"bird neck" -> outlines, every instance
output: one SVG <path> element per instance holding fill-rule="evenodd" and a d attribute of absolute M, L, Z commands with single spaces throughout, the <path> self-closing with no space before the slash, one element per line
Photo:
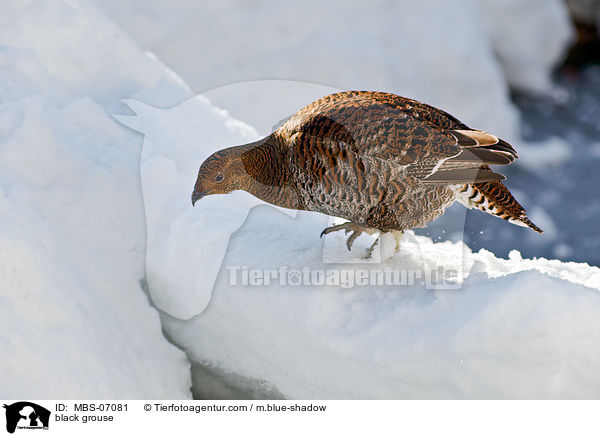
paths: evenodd
<path fill-rule="evenodd" d="M 282 207 L 294 209 L 304 209 L 294 187 L 288 166 L 286 148 L 279 138 L 272 134 L 258 141 L 237 147 L 241 163 L 244 182 L 242 188 L 256 197 L 269 203 Z"/>

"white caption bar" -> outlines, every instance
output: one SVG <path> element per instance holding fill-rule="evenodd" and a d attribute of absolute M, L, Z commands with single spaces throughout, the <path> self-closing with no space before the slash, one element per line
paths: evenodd
<path fill-rule="evenodd" d="M 389 400 L 371 401 L 273 401 L 183 401 L 173 400 L 123 401 L 93 401 L 3 400 L 2 424 L 8 432 L 21 436 L 33 434 L 32 430 L 45 430 L 42 435 L 77 435 L 142 434 L 146 432 L 153 434 L 186 434 L 193 430 L 201 434 L 236 434 L 285 435 L 327 434 L 364 435 L 405 434 L 409 435 L 446 434 L 474 435 L 541 434 L 600 434 L 600 422 L 597 418 L 600 405 L 599 401 L 393 401 Z"/>

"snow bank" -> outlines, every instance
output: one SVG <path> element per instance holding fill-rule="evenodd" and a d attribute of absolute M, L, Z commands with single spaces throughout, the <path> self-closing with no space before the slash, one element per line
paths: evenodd
<path fill-rule="evenodd" d="M 0 231 L 0 350 L 1 394 L 8 398 L 189 398 L 189 364 L 182 352 L 164 340 L 157 315 L 139 286 L 145 272 L 145 224 L 139 177 L 140 136 L 113 120 L 109 112 L 126 109 L 117 100 L 125 95 L 139 95 L 156 104 L 171 104 L 189 94 L 189 90 L 153 58 L 144 54 L 110 21 L 84 1 L 37 1 L 4 3 L 0 23 Z"/>
<path fill-rule="evenodd" d="M 213 152 L 230 144 L 243 144 L 259 138 L 253 128 L 231 118 L 222 110 L 216 109 L 203 97 L 192 98 L 170 110 L 161 110 L 134 100 L 126 100 L 127 104 L 135 111 L 136 116 L 115 116 L 123 123 L 145 134 L 141 163 L 141 176 L 146 214 L 147 236 L 147 278 L 150 294 L 154 303 L 158 308 L 172 316 L 187 319 L 201 312 L 209 302 L 212 288 L 226 250 L 229 236 L 241 226 L 249 209 L 261 201 L 245 193 L 237 192 L 219 199 L 212 197 L 207 198 L 208 208 L 192 209 L 191 196 L 199 165 Z"/>
<path fill-rule="evenodd" d="M 504 74 L 510 85 L 518 89 L 538 93 L 551 93 L 553 86 L 550 74 L 564 57 L 575 36 L 568 10 L 563 0 L 479 0 L 476 4 L 480 7 L 491 45 L 501 63 Z"/>
<path fill-rule="evenodd" d="M 102 0 L 100 4 L 143 46 L 151 50 L 179 73 L 196 92 L 205 92 L 223 85 L 251 80 L 280 79 L 317 83 L 344 89 L 373 89 L 392 92 L 421 100 L 446 109 L 465 121 L 509 138 L 518 137 L 518 116 L 508 97 L 508 89 L 483 25 L 480 12 L 470 1 L 445 2 L 429 0 L 417 2 L 406 0 L 394 2 L 322 2 L 314 0 L 291 4 L 262 1 L 251 3 L 229 0 L 212 5 L 180 1 L 175 8 L 173 2 L 132 0 L 127 2 Z M 255 115 L 263 101 L 268 106 L 283 104 L 281 94 L 261 94 L 260 98 L 240 102 L 235 89 L 228 93 L 222 92 L 212 103 L 231 111 L 236 117 L 255 125 Z"/>
<path fill-rule="evenodd" d="M 332 234 L 321 240 L 318 233 L 328 224 L 328 217 L 307 211 L 294 215 L 258 202 L 245 192 L 204 198 L 192 209 L 188 199 L 201 161 L 214 150 L 255 139 L 256 133 L 199 97 L 169 110 L 157 110 L 137 102 L 128 102 L 138 115 L 119 119 L 146 134 L 141 177 L 148 216 L 148 275 L 151 292 L 163 310 L 162 323 L 169 336 L 186 349 L 198 372 L 195 390 L 200 397 L 246 394 L 295 398 L 599 398 L 600 377 L 595 369 L 600 363 L 600 269 L 588 265 L 541 259 L 524 259 L 514 250 L 506 261 L 485 250 L 474 253 L 462 243 L 436 242 L 408 231 L 399 253 L 395 255 L 388 240 L 383 242 L 379 262 L 365 262 L 360 259 L 371 242 L 368 237 L 358 238 L 351 254 L 346 251 L 343 234 Z M 225 386 L 219 395 L 214 389 L 217 381 Z"/>
<path fill-rule="evenodd" d="M 241 0 L 229 0 L 210 5 L 185 1 L 97 0 L 143 47 L 153 51 L 184 78 L 196 92 L 205 92 L 223 85 L 251 80 L 282 79 L 318 83 L 344 89 L 373 89 L 392 92 L 421 100 L 448 110 L 469 124 L 496 133 L 508 140 L 519 141 L 518 115 L 508 97 L 507 84 L 532 91 L 547 92 L 550 87 L 550 73 L 565 51 L 573 33 L 566 9 L 561 0 L 455 0 L 450 2 L 437 0 L 388 2 L 381 0 L 365 3 L 360 1 L 326 2 L 315 0 L 292 4 L 260 1 L 249 4 Z M 261 95 L 259 99 L 241 103 L 235 91 L 211 96 L 212 102 L 263 131 L 256 121 L 256 111 L 264 106 L 285 105 L 280 94 Z"/>
<path fill-rule="evenodd" d="M 209 305 L 203 313 L 188 321 L 163 317 L 164 328 L 186 349 L 193 360 L 231 375 L 229 383 L 243 390 L 257 379 L 289 398 L 599 398 L 600 330 L 600 268 L 543 259 L 523 261 L 515 251 L 509 260 L 497 259 L 489 252 L 473 253 L 461 244 L 439 243 L 409 234 L 401 252 L 380 265 L 322 264 L 322 242 L 317 237 L 325 222 L 302 212 L 295 221 L 266 206 L 253 209 L 244 226 L 232 238 Z M 466 277 L 461 289 L 433 290 L 422 284 L 399 286 L 370 285 L 347 287 L 297 284 L 297 279 L 288 274 L 286 285 L 280 285 L 279 276 L 269 284 L 243 285 L 242 271 L 278 271 L 285 267 L 285 274 L 336 270 L 357 280 L 362 271 L 381 269 L 420 271 L 426 276 L 439 267 L 459 268 L 453 261 L 462 250 Z M 336 242 L 343 245 L 341 234 Z"/>

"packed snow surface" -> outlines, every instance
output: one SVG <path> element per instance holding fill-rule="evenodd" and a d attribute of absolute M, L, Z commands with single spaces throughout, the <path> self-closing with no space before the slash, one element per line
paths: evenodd
<path fill-rule="evenodd" d="M 201 312 L 209 302 L 213 283 L 226 251 L 229 235 L 237 230 L 243 222 L 250 207 L 259 203 L 258 199 L 239 191 L 223 198 L 209 197 L 205 203 L 213 207 L 201 209 L 201 213 L 191 207 L 191 196 L 199 163 L 206 159 L 212 152 L 231 144 L 247 143 L 258 138 L 254 129 L 227 116 L 225 112 L 214 107 L 204 98 L 196 97 L 170 110 L 158 109 L 134 100 L 126 100 L 136 116 L 114 116 L 125 124 L 144 133 L 145 137 L 141 161 L 141 176 L 146 214 L 147 236 L 147 278 L 150 294 L 156 306 L 170 315 L 182 318 L 189 318 Z"/>
<path fill-rule="evenodd" d="M 509 260 L 498 259 L 488 252 L 472 253 L 460 244 L 436 243 L 422 236 L 404 243 L 400 252 L 380 265 L 322 264 L 322 245 L 317 236 L 325 223 L 312 216 L 300 216 L 296 222 L 267 207 L 253 210 L 243 228 L 232 238 L 208 308 L 200 315 L 188 321 L 164 317 L 165 329 L 187 350 L 194 361 L 254 380 L 261 380 L 289 398 L 599 398 L 600 330 L 600 269 L 586 265 L 547 260 L 522 260 L 516 251 Z M 359 285 L 355 282 L 371 270 L 421 271 L 423 277 L 442 266 L 449 268 L 462 250 L 467 276 L 461 288 L 432 290 L 420 283 L 393 285 Z M 283 267 L 286 281 L 282 286 L 279 274 L 269 285 L 248 279 L 244 287 L 241 270 L 277 272 Z M 339 273 L 340 281 L 329 287 L 313 272 Z M 297 284 L 306 267 L 311 285 Z M 336 241 L 343 247 L 342 237 Z"/>
<path fill-rule="evenodd" d="M 189 364 L 183 353 L 163 338 L 159 318 L 139 286 L 145 272 L 146 231 L 139 176 L 139 159 L 142 143 L 140 136 L 115 121 L 109 114 L 120 107 L 119 99 L 124 95 L 140 95 L 156 104 L 171 104 L 167 98 L 182 98 L 189 93 L 162 65 L 139 50 L 110 20 L 84 2 L 62 1 L 22 1 L 3 4 L 0 20 L 0 227 L 0 395 L 4 398 L 184 398 L 190 396 Z"/>
<path fill-rule="evenodd" d="M 490 8 L 469 0 L 439 1 L 433 0 L 415 1 L 340 1 L 324 2 L 316 0 L 281 3 L 263 0 L 251 3 L 239 0 L 227 0 L 210 4 L 186 1 L 101 0 L 97 3 L 105 8 L 142 46 L 152 51 L 178 72 L 196 92 L 203 93 L 225 85 L 253 80 L 278 79 L 315 83 L 345 89 L 367 89 L 392 92 L 443 108 L 469 123 L 511 139 L 518 137 L 518 114 L 510 103 L 507 84 L 500 64 L 494 55 L 495 47 L 484 21 L 484 14 Z M 264 132 L 262 108 L 282 107 L 286 103 L 282 93 L 260 94 L 259 98 L 241 99 L 233 87 L 218 93 L 210 100 Z M 562 49 L 561 35 L 569 30 L 569 23 L 559 17 L 550 23 L 559 37 L 534 41 L 525 38 L 517 43 L 536 55 L 527 66 L 535 80 L 546 67 L 539 60 L 539 42 L 559 45 L 549 53 Z M 546 0 L 537 0 L 537 12 L 529 16 L 527 28 L 540 27 L 551 14 L 538 14 L 545 8 Z M 497 29 L 510 17 L 505 14 L 492 24 Z M 525 54 L 518 59 L 528 59 Z"/>

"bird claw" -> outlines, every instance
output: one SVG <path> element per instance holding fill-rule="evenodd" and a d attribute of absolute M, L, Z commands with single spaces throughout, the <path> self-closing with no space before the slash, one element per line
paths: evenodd
<path fill-rule="evenodd" d="M 351 232 L 353 233 L 347 238 L 346 245 L 349 251 L 351 251 L 351 248 L 354 242 L 365 230 L 365 228 L 355 223 L 349 222 L 325 228 L 321 233 L 320 237 L 335 231 L 344 230 L 346 235 Z"/>
<path fill-rule="evenodd" d="M 367 252 L 364 258 L 367 259 L 373 258 L 372 257 L 372 255 L 375 248 L 378 245 L 380 237 L 379 234 L 374 242 L 367 251 Z"/>
<path fill-rule="evenodd" d="M 346 242 L 346 244 L 349 252 L 350 250 L 351 252 L 351 248 L 354 242 L 363 232 L 363 230 L 355 230 L 348 238 Z M 348 229 L 347 231 L 346 229 L 346 234 L 349 233 Z"/>

